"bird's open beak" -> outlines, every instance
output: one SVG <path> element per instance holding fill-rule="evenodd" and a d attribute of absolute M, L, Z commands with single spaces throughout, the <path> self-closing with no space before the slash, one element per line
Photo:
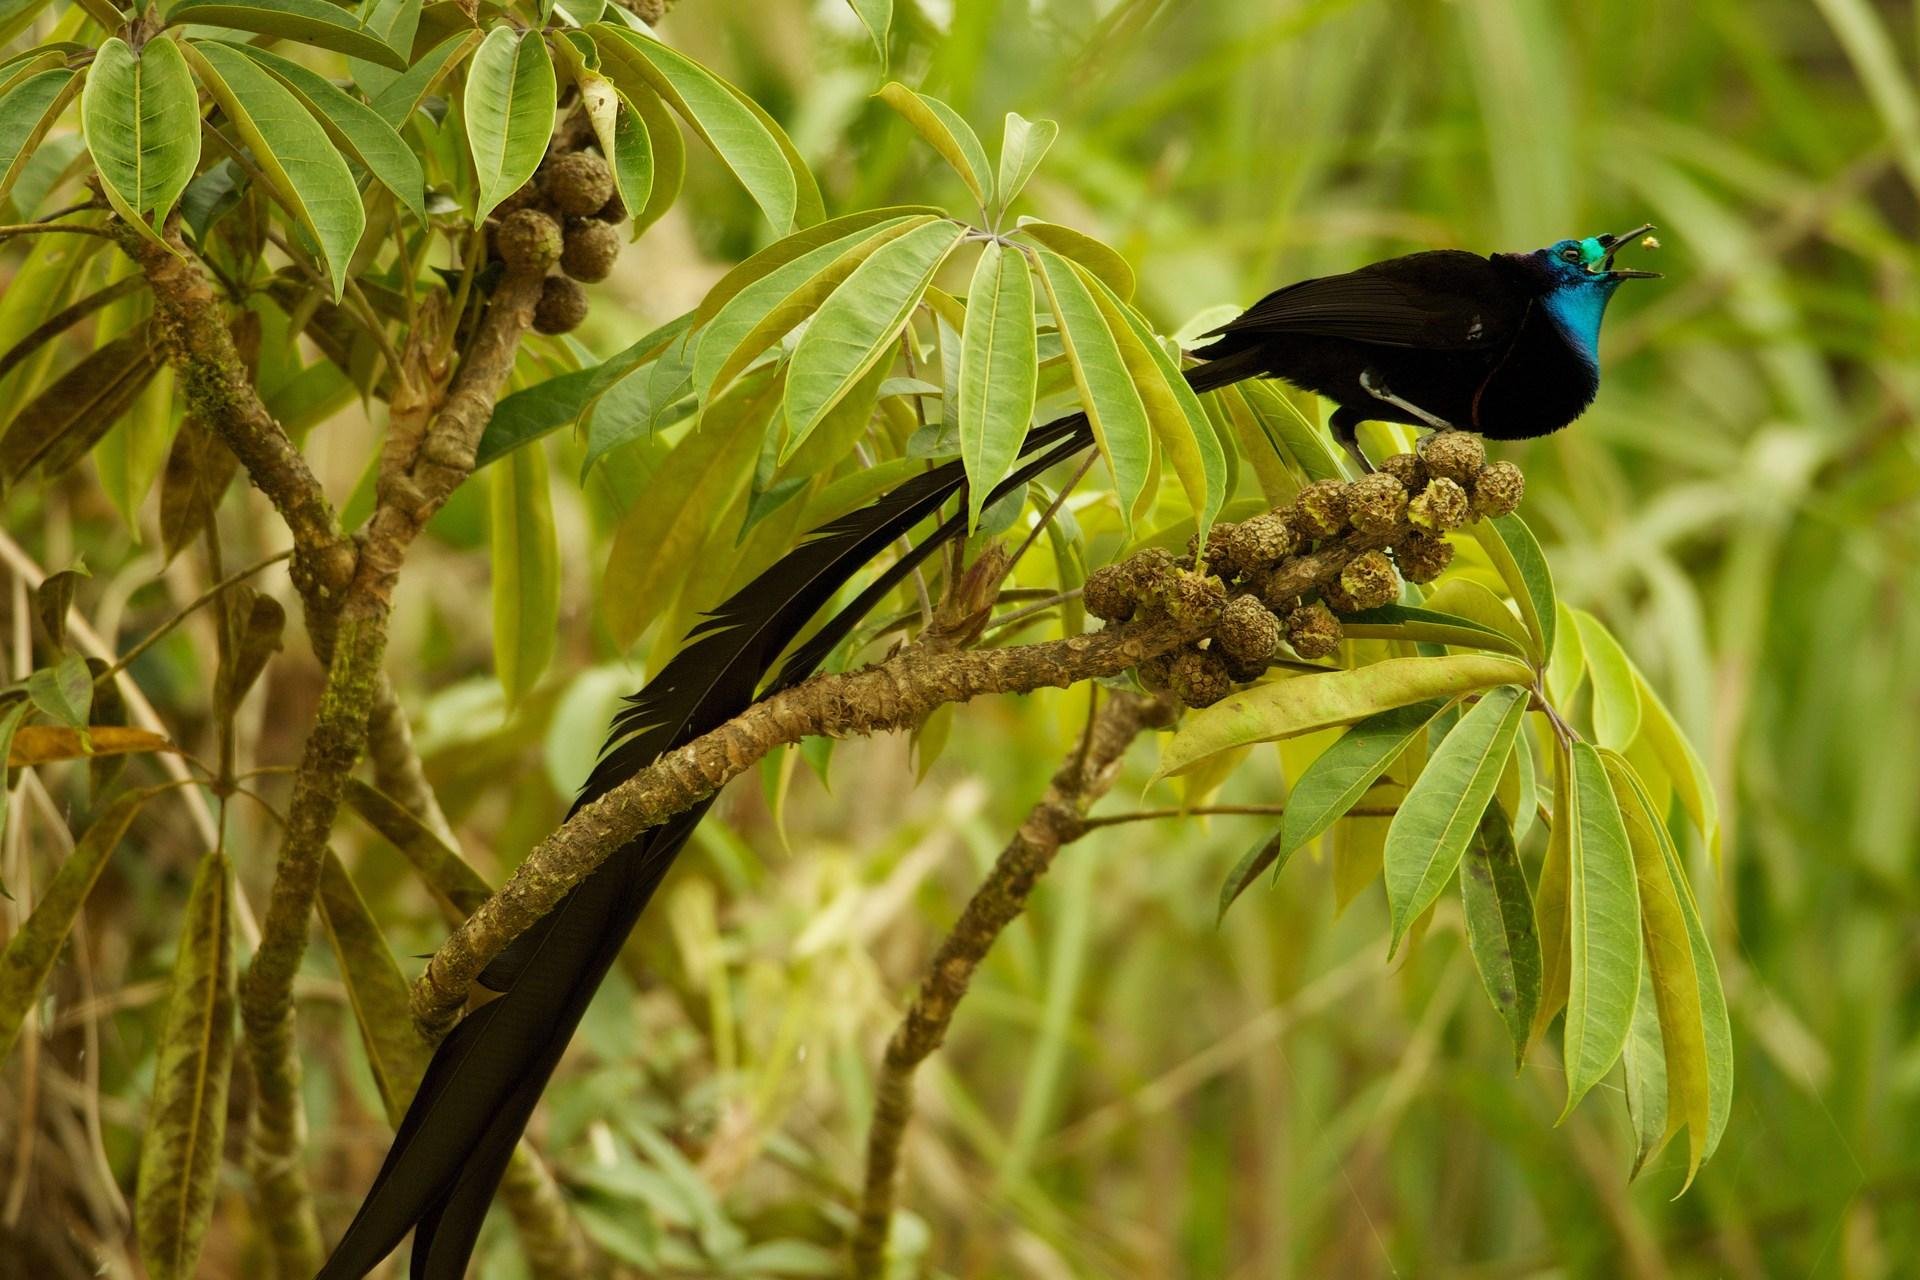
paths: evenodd
<path fill-rule="evenodd" d="M 1619 235 L 1603 235 L 1598 238 L 1606 251 L 1601 265 L 1614 279 L 1661 279 L 1661 273 L 1627 268 L 1614 268 L 1613 263 L 1614 255 L 1622 248 L 1653 230 L 1653 224 L 1647 223 Z"/>

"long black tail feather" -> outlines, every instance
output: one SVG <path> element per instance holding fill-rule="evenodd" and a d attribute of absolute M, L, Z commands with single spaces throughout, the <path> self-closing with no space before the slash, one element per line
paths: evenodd
<path fill-rule="evenodd" d="M 360 1280 L 414 1229 L 412 1280 L 458 1280 L 464 1273 L 482 1222 L 512 1151 L 584 1013 L 644 908 L 709 806 L 710 800 L 627 843 L 510 946 L 480 975 L 482 984 L 503 994 L 464 1018 L 437 1049 L 373 1185 L 317 1280 Z M 965 530 L 965 515 L 952 516 L 900 558 L 794 651 L 766 691 L 759 685 L 817 612 L 895 540 L 935 512 L 965 486 L 964 468 L 957 462 L 928 470 L 866 507 L 830 523 L 715 609 L 693 629 L 684 648 L 615 716 L 607 746 L 572 807 L 576 813 L 663 754 L 730 719 L 763 693 L 792 685 L 812 674 L 871 609 L 928 555 Z M 1022 448 L 1029 459 L 994 490 L 993 500 L 1090 445 L 1093 436 L 1084 415 L 1075 414 L 1033 430 Z M 1236 360 L 1190 369 L 1188 381 L 1203 392 L 1258 373 Z"/>

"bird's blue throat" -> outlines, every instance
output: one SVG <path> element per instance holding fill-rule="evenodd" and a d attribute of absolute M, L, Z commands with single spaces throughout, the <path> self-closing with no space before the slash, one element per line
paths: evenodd
<path fill-rule="evenodd" d="M 1576 351 L 1589 365 L 1598 366 L 1598 337 L 1607 304 L 1620 283 L 1616 280 L 1582 281 L 1553 290 L 1544 300 L 1543 305 Z"/>

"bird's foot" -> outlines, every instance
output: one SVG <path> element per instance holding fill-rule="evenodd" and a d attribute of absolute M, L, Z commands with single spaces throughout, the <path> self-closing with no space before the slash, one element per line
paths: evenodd
<path fill-rule="evenodd" d="M 1455 430 L 1454 425 L 1392 392 L 1374 370 L 1369 369 L 1362 372 L 1359 379 L 1361 388 L 1375 399 L 1401 409 L 1436 431 Z"/>

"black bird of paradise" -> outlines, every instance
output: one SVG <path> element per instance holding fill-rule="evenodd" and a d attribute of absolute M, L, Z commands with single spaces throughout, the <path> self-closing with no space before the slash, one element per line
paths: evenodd
<path fill-rule="evenodd" d="M 1570 424 L 1592 401 L 1599 385 L 1598 336 L 1607 303 L 1623 281 L 1656 273 L 1614 267 L 1615 254 L 1651 226 L 1621 234 L 1564 240 L 1532 252 L 1481 256 L 1456 249 L 1417 253 L 1282 287 L 1215 332 L 1185 376 L 1200 393 L 1254 377 L 1277 377 L 1336 402 L 1331 430 L 1365 469 L 1353 431 L 1366 420 L 1468 430 L 1499 440 L 1540 436 Z M 508 948 L 479 978 L 498 997 L 468 1015 L 438 1047 L 370 1190 L 317 1280 L 359 1280 L 413 1231 L 412 1280 L 460 1280 L 513 1148 L 590 1001 L 650 898 L 707 808 L 708 801 L 627 843 Z M 965 490 L 964 468 L 952 461 L 915 477 L 859 511 L 829 523 L 697 624 L 681 650 L 614 718 L 608 743 L 573 807 L 577 811 L 669 751 L 733 718 L 755 700 L 810 676 L 871 609 L 933 552 L 966 530 L 965 505 L 878 574 L 870 585 L 774 667 L 822 607 L 896 541 Z M 1078 413 L 1034 429 L 1024 442 L 1021 465 L 995 489 L 994 500 L 1093 444 L 1088 419 Z"/>

